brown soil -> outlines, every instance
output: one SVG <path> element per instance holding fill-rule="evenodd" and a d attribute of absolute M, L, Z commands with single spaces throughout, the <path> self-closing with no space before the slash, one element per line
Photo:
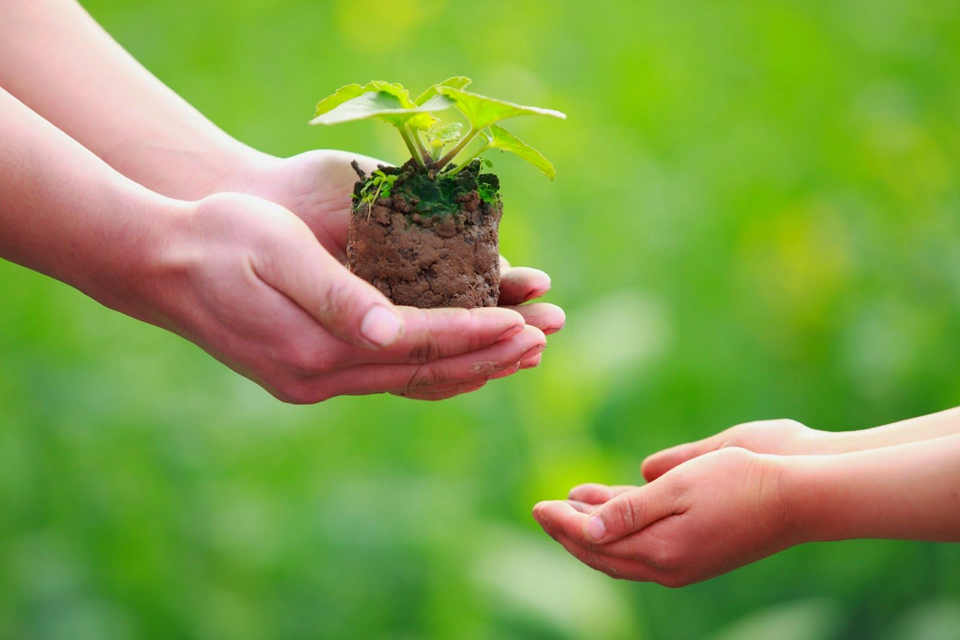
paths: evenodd
<path fill-rule="evenodd" d="M 499 199 L 494 204 L 481 200 L 476 190 L 456 196 L 457 212 L 421 215 L 402 193 L 394 193 L 389 199 L 381 198 L 372 207 L 365 204 L 354 206 L 349 228 L 348 243 L 348 265 L 351 271 L 374 285 L 396 304 L 423 308 L 456 307 L 470 308 L 497 306 L 500 280 L 498 234 L 502 205 Z"/>

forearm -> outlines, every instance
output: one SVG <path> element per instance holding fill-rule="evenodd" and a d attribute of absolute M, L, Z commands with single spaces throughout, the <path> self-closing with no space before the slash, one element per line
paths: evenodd
<path fill-rule="evenodd" d="M 802 541 L 866 538 L 886 538 L 960 542 L 960 433 L 924 441 L 838 455 L 784 457 L 779 460 L 784 466 L 781 487 L 785 513 Z"/>
<path fill-rule="evenodd" d="M 922 441 L 960 433 L 960 407 L 906 420 L 866 430 L 830 433 L 826 437 L 826 444 L 831 453 L 844 453 L 872 449 Z"/>
<path fill-rule="evenodd" d="M 174 198 L 192 199 L 207 195 L 213 186 L 245 162 L 260 155 L 223 132 L 138 63 L 97 24 L 75 0 L 0 0 L 0 85 L 123 174 L 146 187 Z"/>
<path fill-rule="evenodd" d="M 121 307 L 124 296 L 122 289 L 144 279 L 147 275 L 141 272 L 159 243 L 159 231 L 177 209 L 177 203 L 154 193 L 120 175 L 73 140 L 44 120 L 0 88 L 0 205 L 0 257 L 21 264 L 70 284 L 114 308 Z"/>

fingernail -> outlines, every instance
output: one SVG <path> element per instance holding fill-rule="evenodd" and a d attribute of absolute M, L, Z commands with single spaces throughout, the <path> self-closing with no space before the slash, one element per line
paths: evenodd
<path fill-rule="evenodd" d="M 530 349 L 521 356 L 520 361 L 521 363 L 531 359 L 535 356 L 543 352 L 547 345 L 542 344 L 534 347 Z"/>
<path fill-rule="evenodd" d="M 529 369 L 537 367 L 541 363 L 542 359 L 542 354 L 538 354 L 530 358 L 526 359 L 520 363 L 520 369 Z"/>
<path fill-rule="evenodd" d="M 511 327 L 502 333 L 498 339 L 498 341 L 503 341 L 514 337 L 522 332 L 524 328 L 524 325 L 516 325 Z"/>
<path fill-rule="evenodd" d="M 362 320 L 360 331 L 363 337 L 375 345 L 382 348 L 392 345 L 400 336 L 403 329 L 403 322 L 399 316 L 385 307 L 378 305 L 369 310 Z"/>
<path fill-rule="evenodd" d="M 599 516 L 591 516 L 586 523 L 586 533 L 593 541 L 600 541 L 604 536 L 606 532 L 605 530 L 605 526 L 602 520 Z"/>
<path fill-rule="evenodd" d="M 544 330 L 544 335 L 552 335 L 562 330 L 565 326 L 566 322 L 564 322 L 557 326 L 548 328 Z"/>
<path fill-rule="evenodd" d="M 541 297 L 550 290 L 549 284 L 547 287 L 543 288 L 536 289 L 532 291 L 528 292 L 523 301 L 525 302 Z"/>

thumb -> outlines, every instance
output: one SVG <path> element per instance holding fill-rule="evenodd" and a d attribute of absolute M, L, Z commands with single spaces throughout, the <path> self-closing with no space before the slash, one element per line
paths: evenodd
<path fill-rule="evenodd" d="M 594 511 L 583 525 L 586 539 L 592 542 L 602 544 L 614 542 L 639 531 L 652 524 L 676 512 L 676 493 L 669 490 L 667 482 L 652 483 L 617 496 Z"/>
<path fill-rule="evenodd" d="M 721 434 L 717 434 L 708 438 L 690 443 L 678 445 L 648 456 L 641 464 L 641 473 L 649 483 L 680 464 L 720 448 L 722 443 Z"/>
<path fill-rule="evenodd" d="M 257 263 L 257 272 L 263 281 L 285 294 L 314 318 L 325 328 L 342 340 L 360 346 L 377 350 L 386 348 L 397 342 L 404 330 L 404 321 L 393 304 L 376 288 L 353 274 L 329 254 L 304 227 L 306 238 L 292 246 L 275 247 L 271 257 L 261 256 Z"/>

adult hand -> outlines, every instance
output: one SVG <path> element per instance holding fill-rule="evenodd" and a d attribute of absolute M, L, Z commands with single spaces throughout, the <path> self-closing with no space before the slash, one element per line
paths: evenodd
<path fill-rule="evenodd" d="M 224 176 L 214 190 L 239 192 L 259 196 L 285 207 L 302 219 L 325 248 L 340 261 L 345 261 L 352 192 L 357 176 L 350 164 L 355 159 L 369 175 L 381 162 L 363 155 L 331 150 L 316 150 L 285 159 L 260 154 L 250 157 Z M 506 260 L 502 260 L 500 305 L 516 310 L 523 316 L 528 324 L 538 327 L 547 335 L 560 331 L 565 322 L 565 315 L 559 307 L 545 303 L 521 304 L 543 296 L 551 287 L 550 277 L 540 270 L 522 267 L 512 268 Z M 527 362 L 524 366 L 534 366 L 540 361 L 538 357 Z"/>
<path fill-rule="evenodd" d="M 606 487 L 602 485 L 585 485 L 572 489 L 569 501 L 540 502 L 534 509 L 534 516 L 544 529 L 580 561 L 614 578 L 656 582 L 669 587 L 682 586 L 710 578 L 772 554 L 800 541 L 793 539 L 793 529 L 779 489 L 782 457 L 757 455 L 741 448 L 729 448 L 705 454 L 680 465 L 643 487 Z"/>
<path fill-rule="evenodd" d="M 387 392 L 427 399 L 441 399 L 478 388 L 487 380 L 537 356 L 546 343 L 543 331 L 525 324 L 522 316 L 508 309 L 424 310 L 394 306 L 372 286 L 353 275 L 320 245 L 307 225 L 284 208 L 259 198 L 237 194 L 218 194 L 187 205 L 172 221 L 155 250 L 145 252 L 146 264 L 135 294 L 126 298 L 122 310 L 170 329 L 192 341 L 229 366 L 261 384 L 280 399 L 296 403 L 315 403 L 336 395 Z"/>

